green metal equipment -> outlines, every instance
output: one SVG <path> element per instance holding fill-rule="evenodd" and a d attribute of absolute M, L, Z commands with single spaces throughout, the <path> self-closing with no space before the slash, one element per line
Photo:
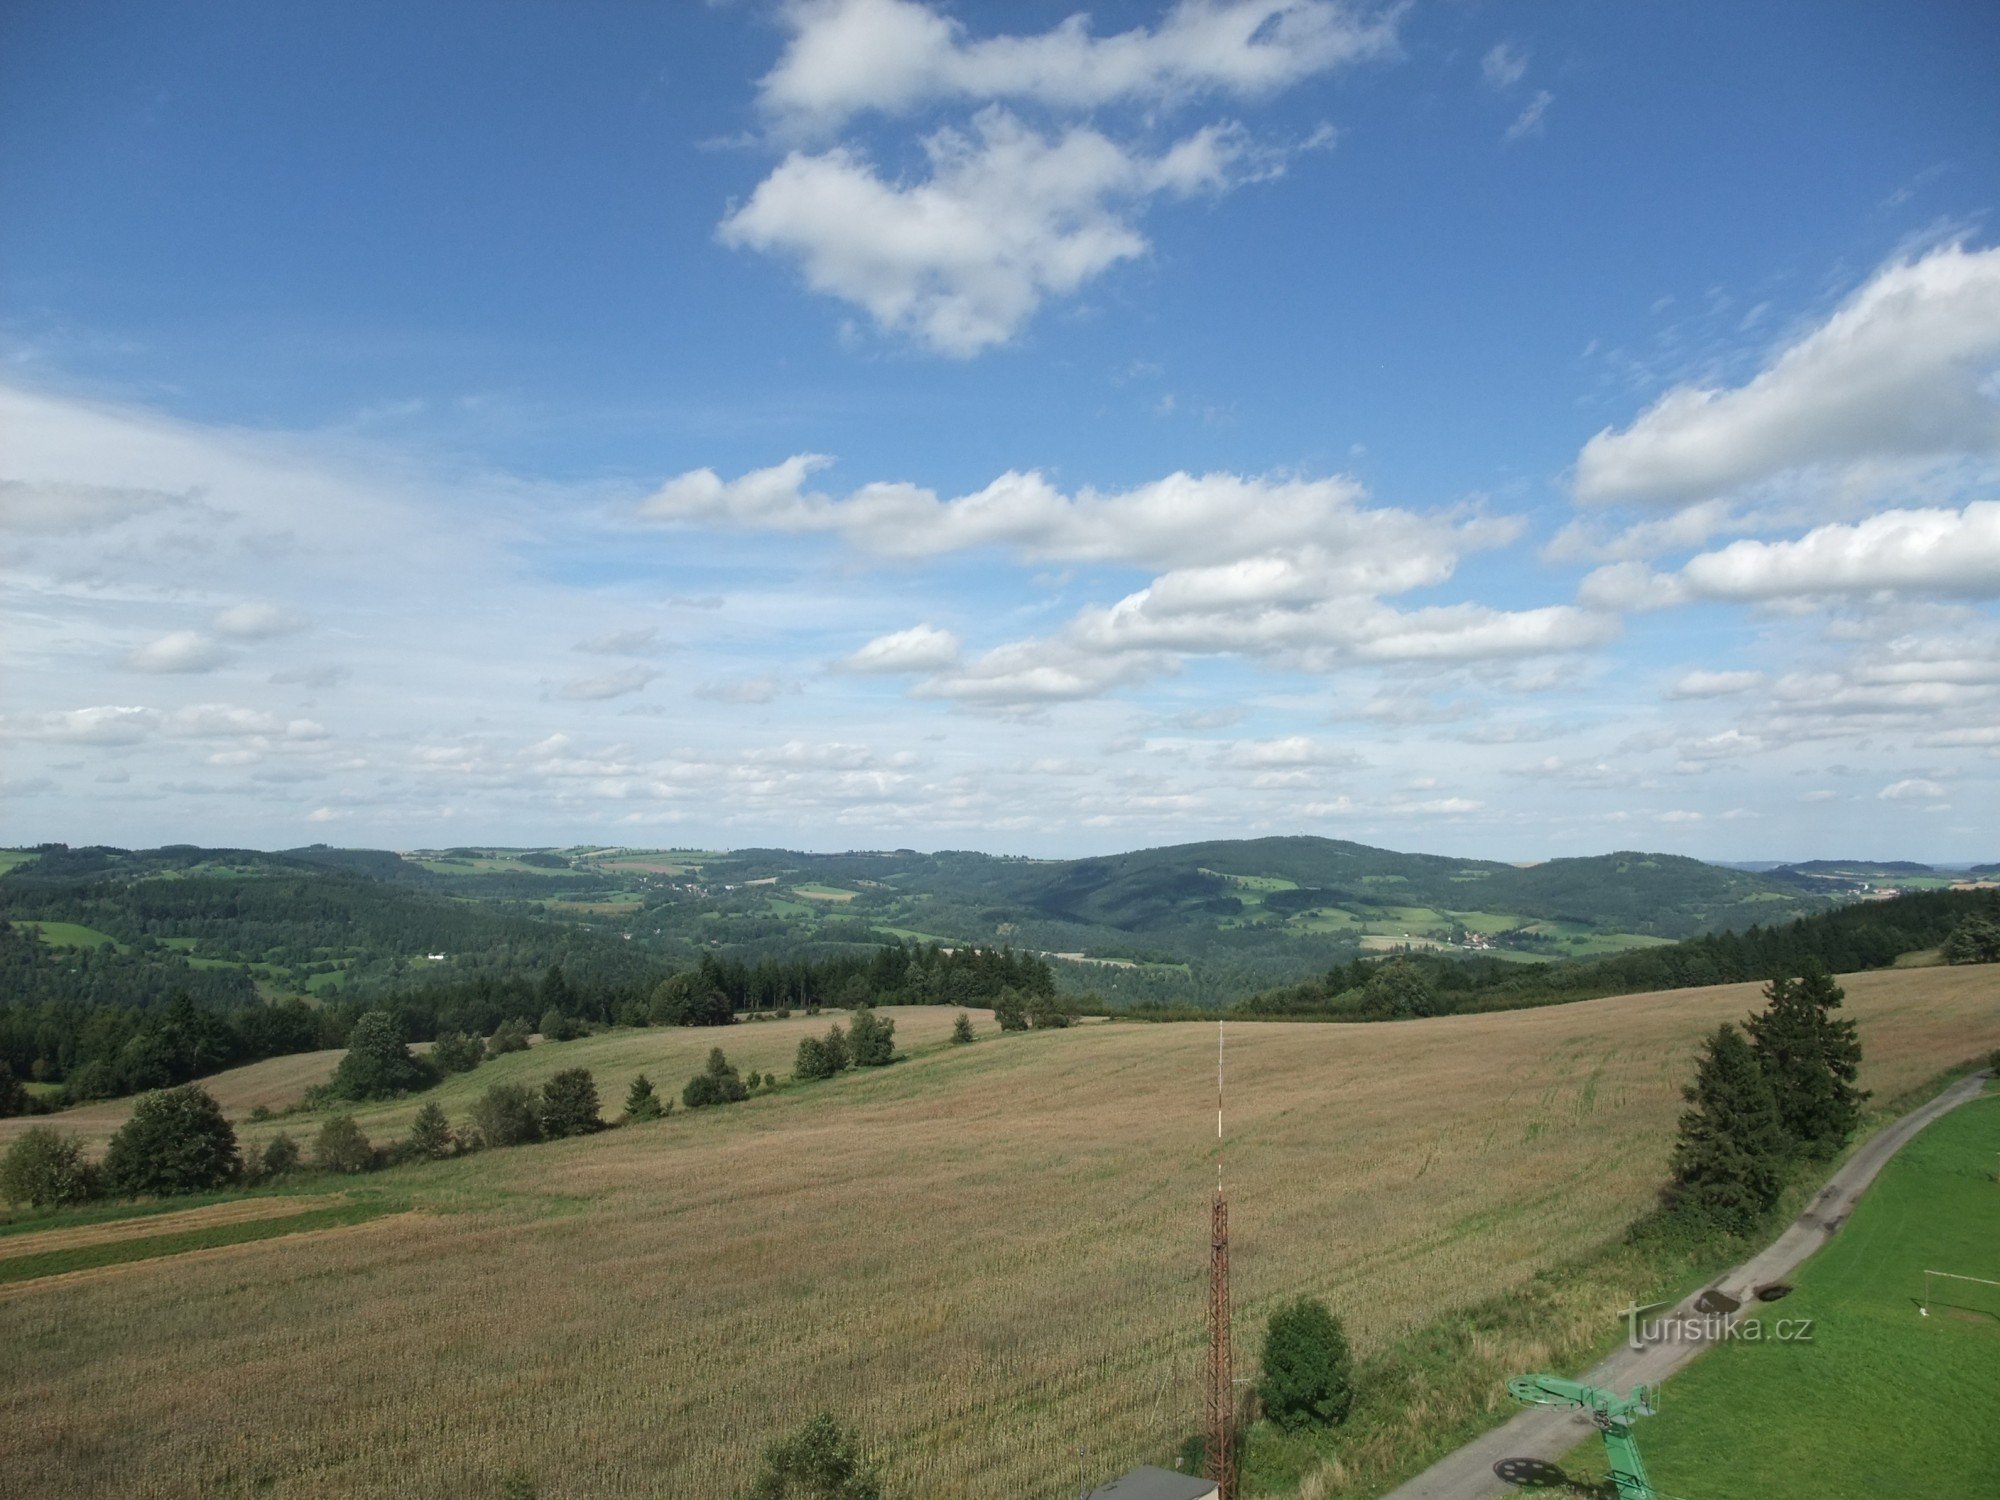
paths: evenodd
<path fill-rule="evenodd" d="M 1507 1382 L 1510 1395 L 1526 1404 L 1576 1408 L 1587 1413 L 1602 1435 L 1611 1474 L 1619 1500 L 1662 1500 L 1647 1474 L 1631 1430 L 1631 1418 L 1656 1414 L 1656 1389 L 1640 1385 L 1627 1397 L 1552 1375 L 1538 1374 L 1517 1377 Z"/>

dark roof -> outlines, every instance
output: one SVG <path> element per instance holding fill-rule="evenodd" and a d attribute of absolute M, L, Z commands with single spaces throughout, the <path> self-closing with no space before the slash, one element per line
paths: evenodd
<path fill-rule="evenodd" d="M 1207 1500 L 1216 1493 L 1216 1481 L 1191 1476 L 1152 1466 L 1143 1466 L 1089 1493 L 1089 1500 Z"/>

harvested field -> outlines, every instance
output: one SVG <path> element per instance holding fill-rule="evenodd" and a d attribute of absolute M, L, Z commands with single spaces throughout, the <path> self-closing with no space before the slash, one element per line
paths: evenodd
<path fill-rule="evenodd" d="M 146 1238 L 300 1213 L 337 1204 L 342 1198 L 338 1194 L 249 1198 L 175 1212 L 136 1215 L 107 1221 L 19 1233 L 0 1238 L 0 1261 L 134 1238 Z"/>
<path fill-rule="evenodd" d="M 275 1242 L 220 1259 L 161 1263 L 0 1303 L 1 1462 L 24 1498 L 79 1493 L 319 1496 L 496 1495 L 508 1475 L 529 1475 L 547 1496 L 710 1496 L 738 1491 L 764 1443 L 823 1405 L 860 1424 L 883 1449 L 896 1494 L 995 1496 L 1052 1492 L 1084 1442 L 1098 1472 L 1169 1456 L 1197 1421 L 1213 1110 L 1213 1028 L 1112 1024 L 941 1047 L 905 1064 L 588 1139 L 503 1151 L 369 1179 L 431 1211 L 354 1236 Z M 1264 1315 L 1300 1291 L 1328 1297 L 1364 1352 L 1455 1307 L 1497 1294 L 1621 1228 L 1655 1192 L 1697 1037 L 1758 1003 L 1752 985 L 1391 1025 L 1239 1024 L 1230 1029 L 1230 1169 L 1240 1343 L 1248 1365 Z M 1857 975 L 1844 982 L 1869 1055 L 1863 1082 L 1886 1097 L 2000 1043 L 2000 984 L 1990 968 Z M 798 1022 L 668 1037 L 743 1054 L 797 1040 Z M 603 1038 L 546 1049 L 563 1064 Z M 624 1080 L 599 1074 L 609 1109 Z"/>

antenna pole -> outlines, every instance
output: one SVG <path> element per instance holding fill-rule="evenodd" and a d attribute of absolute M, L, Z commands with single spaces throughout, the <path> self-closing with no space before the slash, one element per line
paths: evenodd
<path fill-rule="evenodd" d="M 1219 1500 L 1230 1500 L 1234 1487 L 1233 1416 L 1234 1395 L 1232 1375 L 1230 1324 L 1228 1221 L 1222 1169 L 1223 1127 L 1223 1023 L 1219 1020 L 1217 1066 L 1217 1183 L 1212 1207 L 1209 1315 L 1210 1350 L 1207 1397 L 1207 1455 L 1209 1476 L 1216 1481 Z"/>

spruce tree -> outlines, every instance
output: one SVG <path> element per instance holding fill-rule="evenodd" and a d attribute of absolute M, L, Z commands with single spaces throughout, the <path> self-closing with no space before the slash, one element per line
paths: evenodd
<path fill-rule="evenodd" d="M 1683 1091 L 1691 1108 L 1682 1115 L 1672 1159 L 1671 1203 L 1677 1210 L 1730 1232 L 1748 1232 L 1775 1203 L 1784 1185 L 1789 1144 L 1769 1084 L 1751 1048 L 1734 1026 L 1725 1023 L 1707 1040 L 1695 1082 Z"/>
<path fill-rule="evenodd" d="M 665 1112 L 654 1086 L 644 1074 L 636 1076 L 629 1087 L 624 1109 L 626 1119 L 633 1123 L 660 1119 Z"/>
<path fill-rule="evenodd" d="M 964 1012 L 960 1012 L 955 1019 L 951 1039 L 953 1044 L 971 1044 L 977 1039 L 970 1016 Z"/>
<path fill-rule="evenodd" d="M 1822 1160 L 1840 1150 L 1856 1127 L 1864 1094 L 1854 1086 L 1861 1053 L 1853 1022 L 1830 1015 L 1841 1004 L 1845 994 L 1823 967 L 1809 961 L 1800 979 L 1774 979 L 1765 991 L 1766 1010 L 1746 1021 L 1758 1062 L 1769 1081 L 1782 1126 L 1794 1150 Z"/>
<path fill-rule="evenodd" d="M 545 1136 L 554 1139 L 591 1133 L 602 1128 L 599 1099 L 592 1075 L 587 1069 L 574 1068 L 558 1071 L 543 1084 L 540 1106 L 541 1122 Z"/>
<path fill-rule="evenodd" d="M 453 1138 L 445 1112 L 435 1100 L 424 1103 L 413 1122 L 408 1139 L 408 1147 L 413 1156 L 423 1159 L 443 1159 L 451 1154 Z"/>

